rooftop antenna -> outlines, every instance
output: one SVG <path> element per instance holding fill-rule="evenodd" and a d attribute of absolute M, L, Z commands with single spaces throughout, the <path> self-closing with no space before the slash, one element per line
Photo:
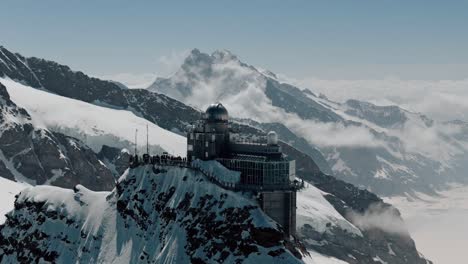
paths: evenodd
<path fill-rule="evenodd" d="M 147 154 L 149 154 L 149 139 L 148 128 L 148 124 L 146 124 L 147 139 Z"/>
<path fill-rule="evenodd" d="M 137 137 L 138 129 L 136 129 L 135 132 L 135 155 L 137 155 Z"/>

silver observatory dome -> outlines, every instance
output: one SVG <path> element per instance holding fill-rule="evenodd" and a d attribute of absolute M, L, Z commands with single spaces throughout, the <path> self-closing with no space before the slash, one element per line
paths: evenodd
<path fill-rule="evenodd" d="M 278 145 L 278 136 L 276 132 L 272 131 L 270 131 L 269 133 L 268 131 L 267 138 L 267 144 L 270 145 Z"/>
<path fill-rule="evenodd" d="M 205 120 L 213 122 L 217 122 L 221 121 L 226 122 L 228 121 L 228 112 L 226 108 L 220 103 L 215 103 L 217 104 L 212 104 L 206 109 L 205 114 Z"/>

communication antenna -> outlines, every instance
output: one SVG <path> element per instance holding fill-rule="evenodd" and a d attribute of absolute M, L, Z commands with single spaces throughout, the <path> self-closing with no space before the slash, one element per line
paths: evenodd
<path fill-rule="evenodd" d="M 149 154 L 149 139 L 148 128 L 148 124 L 146 124 L 147 139 L 147 154 Z"/>
<path fill-rule="evenodd" d="M 135 132 L 135 155 L 137 155 L 137 137 L 138 129 L 136 129 Z"/>

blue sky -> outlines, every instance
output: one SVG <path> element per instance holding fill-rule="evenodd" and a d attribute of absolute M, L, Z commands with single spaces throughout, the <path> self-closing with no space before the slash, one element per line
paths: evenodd
<path fill-rule="evenodd" d="M 0 16 L 0 44 L 25 55 L 48 58 L 95 75 L 109 75 L 121 73 L 150 73 L 163 74 L 160 57 L 197 48 L 208 53 L 216 49 L 229 49 L 247 63 L 260 66 L 295 78 L 314 77 L 329 79 L 378 79 L 390 76 L 406 79 L 459 79 L 468 78 L 468 1 L 388 1 L 382 0 L 360 1 L 168 1 L 43 1 L 1 1 Z"/>

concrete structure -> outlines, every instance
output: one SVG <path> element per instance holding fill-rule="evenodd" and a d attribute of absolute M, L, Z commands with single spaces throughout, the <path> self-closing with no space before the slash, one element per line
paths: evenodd
<path fill-rule="evenodd" d="M 295 231 L 296 221 L 296 189 L 294 184 L 295 178 L 295 161 L 287 159 L 283 154 L 278 143 L 278 138 L 275 132 L 268 132 L 263 143 L 245 142 L 238 142 L 231 133 L 229 123 L 228 112 L 222 104 L 218 103 L 209 106 L 204 114 L 203 118 L 191 127 L 187 134 L 187 158 L 189 162 L 196 159 L 205 160 L 217 160 L 227 168 L 231 170 L 240 171 L 241 175 L 237 188 L 256 192 L 260 205 L 264 212 L 281 225 L 287 233 L 293 235 Z"/>

